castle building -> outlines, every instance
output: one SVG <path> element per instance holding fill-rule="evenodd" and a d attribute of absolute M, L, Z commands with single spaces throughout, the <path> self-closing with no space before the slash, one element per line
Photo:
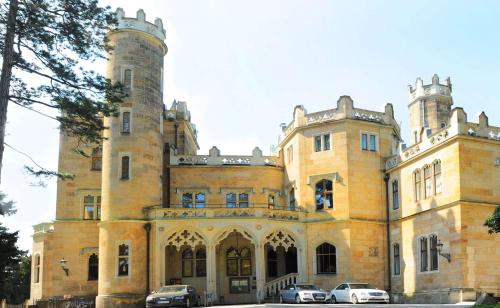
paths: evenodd
<path fill-rule="evenodd" d="M 207 155 L 198 155 L 197 132 L 185 102 L 176 101 L 167 109 L 163 102 L 163 59 L 167 52 L 162 21 L 148 22 L 142 9 L 134 18 L 125 17 L 123 9 L 117 9 L 119 27 L 107 35 L 114 48 L 107 67 L 108 77 L 125 85 L 130 96 L 120 105 L 119 115 L 106 118 L 103 145 L 89 146 L 90 158 L 82 157 L 71 151 L 77 140 L 60 132 L 59 171 L 76 174 L 75 180 L 58 181 L 56 219 L 34 226 L 31 299 L 45 299 L 69 296 L 96 297 L 97 307 L 141 307 L 148 292 L 167 284 L 189 284 L 219 303 L 247 303 L 265 301 L 290 282 L 313 283 L 328 290 L 343 282 L 365 282 L 390 291 L 393 302 L 419 302 L 452 303 L 475 299 L 479 291 L 500 296 L 500 235 L 490 235 L 482 224 L 500 202 L 500 128 L 491 126 L 483 112 L 477 123 L 469 122 L 463 108 L 453 107 L 451 80 L 441 83 L 436 75 L 428 85 L 419 79 L 409 89 L 409 109 L 412 144 L 407 147 L 401 143 L 400 131 L 390 103 L 382 112 L 356 108 L 350 96 L 341 96 L 332 109 L 310 113 L 302 106 L 295 106 L 292 122 L 285 126 L 275 155 L 265 156 L 258 147 L 249 155 L 225 156 L 214 146 Z"/>

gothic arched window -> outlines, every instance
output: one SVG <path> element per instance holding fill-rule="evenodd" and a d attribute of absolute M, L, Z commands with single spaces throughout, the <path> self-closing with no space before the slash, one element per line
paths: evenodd
<path fill-rule="evenodd" d="M 323 243 L 316 248 L 317 266 L 317 274 L 337 274 L 336 261 L 336 247 L 328 243 Z"/>
<path fill-rule="evenodd" d="M 187 248 L 183 250 L 182 255 L 182 276 L 185 277 L 193 277 L 193 253 L 191 248 Z"/>
<path fill-rule="evenodd" d="M 204 248 L 198 248 L 195 255 L 196 261 L 195 260 L 196 266 L 196 276 L 199 277 L 206 277 L 206 249 Z"/>
<path fill-rule="evenodd" d="M 333 204 L 332 181 L 328 180 L 322 180 L 315 184 L 315 190 L 316 196 L 315 194 L 316 202 L 316 210 L 329 209 L 333 208 Z"/>

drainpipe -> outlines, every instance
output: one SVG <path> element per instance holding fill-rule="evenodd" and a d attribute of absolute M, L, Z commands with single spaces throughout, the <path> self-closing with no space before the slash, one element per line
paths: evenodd
<path fill-rule="evenodd" d="M 387 259 L 388 269 L 387 273 L 388 283 L 388 290 L 386 291 L 390 292 L 391 290 L 392 285 L 391 276 L 391 250 L 390 229 L 390 219 L 389 212 L 390 214 L 389 193 L 389 178 L 390 178 L 388 173 L 387 172 L 384 176 L 385 187 L 386 197 L 386 229 L 387 251 Z"/>
<path fill-rule="evenodd" d="M 151 223 L 147 223 L 143 226 L 146 232 L 146 239 L 147 237 L 146 246 L 146 295 L 150 295 L 150 239 Z"/>

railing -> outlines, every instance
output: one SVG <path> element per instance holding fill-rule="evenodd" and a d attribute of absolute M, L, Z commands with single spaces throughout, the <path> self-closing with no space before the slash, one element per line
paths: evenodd
<path fill-rule="evenodd" d="M 33 226 L 35 235 L 37 233 L 43 233 L 52 232 L 54 231 L 54 227 L 53 223 L 41 223 Z"/>
<path fill-rule="evenodd" d="M 185 208 L 175 204 L 173 207 L 165 208 L 158 206 L 154 206 L 145 208 L 145 214 L 147 219 L 154 220 L 193 219 L 218 218 L 262 218 L 276 220 L 299 221 L 303 220 L 305 217 L 305 210 L 299 207 L 292 209 L 281 207 L 268 208 L 268 206 L 258 205 L 251 205 L 248 207 L 238 207 L 230 208 L 219 205 L 211 205 L 201 208 Z"/>
<path fill-rule="evenodd" d="M 268 282 L 264 284 L 264 290 L 268 298 L 279 294 L 279 291 L 283 289 L 286 286 L 293 283 L 296 283 L 299 275 L 298 273 L 291 273 L 277 278 Z"/>

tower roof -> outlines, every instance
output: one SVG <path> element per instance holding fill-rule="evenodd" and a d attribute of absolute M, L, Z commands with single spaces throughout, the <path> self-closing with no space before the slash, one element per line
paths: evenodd
<path fill-rule="evenodd" d="M 136 13 L 136 18 L 130 17 L 125 17 L 125 13 L 123 8 L 118 8 L 115 12 L 118 23 L 117 29 L 131 29 L 141 31 L 150 34 L 154 36 L 162 41 L 164 41 L 166 37 L 166 30 L 164 29 L 162 19 L 158 18 L 155 19 L 154 23 L 146 22 L 146 17 L 144 11 L 140 8 Z"/>

